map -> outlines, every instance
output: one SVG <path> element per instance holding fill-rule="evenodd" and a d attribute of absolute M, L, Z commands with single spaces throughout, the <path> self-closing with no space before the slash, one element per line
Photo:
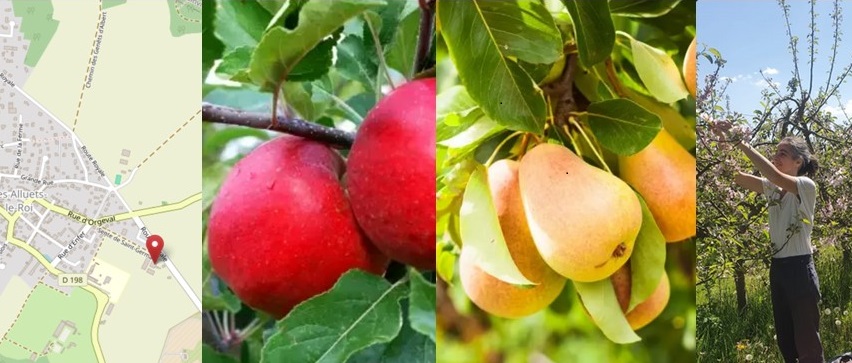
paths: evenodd
<path fill-rule="evenodd" d="M 93 362 L 201 362 L 201 190 L 201 120 L 197 70 L 201 51 L 201 0 L 53 0 L 0 0 L 0 235 L 0 362 L 80 363 Z M 164 248 L 155 265 L 145 244 L 150 235 L 162 236 Z"/>

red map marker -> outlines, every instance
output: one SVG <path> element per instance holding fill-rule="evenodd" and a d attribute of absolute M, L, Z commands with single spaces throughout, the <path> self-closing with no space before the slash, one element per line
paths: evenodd
<path fill-rule="evenodd" d="M 163 239 L 158 235 L 152 235 L 147 238 L 146 245 L 148 251 L 155 265 L 159 258 L 164 245 Z"/>

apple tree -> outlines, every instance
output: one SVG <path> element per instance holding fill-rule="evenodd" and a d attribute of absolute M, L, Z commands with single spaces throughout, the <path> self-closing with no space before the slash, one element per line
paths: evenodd
<path fill-rule="evenodd" d="M 766 198 L 734 185 L 733 178 L 737 171 L 759 174 L 742 152 L 710 131 L 717 121 L 732 121 L 735 125 L 735 133 L 745 138 L 765 156 L 773 155 L 778 142 L 786 136 L 803 137 L 821 165 L 813 178 L 819 188 L 811 238 L 822 297 L 821 311 L 845 310 L 852 306 L 852 242 L 849 238 L 852 221 L 850 206 L 852 151 L 852 121 L 842 102 L 839 90 L 852 74 L 852 63 L 841 56 L 842 9 L 840 1 L 835 1 L 828 17 L 832 21 L 827 42 L 823 40 L 821 49 L 815 2 L 797 4 L 810 7 L 810 13 L 800 13 L 809 25 L 803 46 L 792 30 L 795 20 L 789 2 L 779 1 L 787 34 L 792 73 L 788 79 L 777 80 L 767 74 L 762 74 L 767 85 L 763 91 L 761 101 L 750 117 L 731 109 L 727 92 L 730 80 L 722 76 L 727 61 L 715 47 L 723 49 L 724 44 L 708 44 L 699 51 L 702 67 L 709 67 L 700 83 L 696 102 L 699 134 L 697 152 L 698 193 L 697 260 L 699 299 L 698 329 L 699 351 L 706 352 L 706 359 L 726 361 L 734 358 L 727 348 L 744 339 L 771 342 L 774 334 L 764 328 L 762 322 L 772 323 L 768 283 L 769 267 L 774 253 L 768 231 L 768 215 Z M 832 317 L 820 325 L 826 354 L 848 350 L 849 333 L 841 319 Z M 726 305 L 731 279 L 736 297 L 736 304 Z M 725 310 L 735 310 L 731 315 Z"/>
<path fill-rule="evenodd" d="M 575 0 L 465 1 L 437 0 L 438 149 L 437 184 L 438 359 L 449 361 L 694 361 L 695 117 L 695 3 L 687 1 L 581 1 Z"/>
<path fill-rule="evenodd" d="M 434 0 L 346 0 L 246 1 L 212 0 L 203 2 L 202 84 L 203 88 L 203 289 L 204 333 L 203 356 L 204 362 L 432 362 L 435 354 L 435 302 L 433 185 L 434 141 L 428 138 L 434 126 Z M 416 176 L 424 170 L 428 170 L 428 177 Z"/>

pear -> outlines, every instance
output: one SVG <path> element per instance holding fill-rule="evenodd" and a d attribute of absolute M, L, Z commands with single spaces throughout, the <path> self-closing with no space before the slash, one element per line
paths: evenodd
<path fill-rule="evenodd" d="M 459 273 L 463 288 L 472 301 L 479 307 L 493 315 L 508 318 L 517 318 L 529 315 L 541 310 L 554 301 L 564 286 L 566 280 L 550 268 L 540 256 L 530 234 L 522 204 L 518 180 L 518 162 L 511 160 L 501 160 L 494 163 L 488 170 L 490 189 L 502 231 L 511 256 L 521 273 L 529 280 L 537 284 L 533 287 L 522 287 L 504 282 L 490 275 L 477 266 L 473 255 L 466 249 L 462 250 L 459 265 Z"/>
<path fill-rule="evenodd" d="M 677 242 L 696 235 L 696 159 L 688 152 L 665 130 L 661 130 L 649 146 L 633 155 L 619 158 L 620 176 L 644 198 L 667 242 Z"/>
<path fill-rule="evenodd" d="M 632 310 L 628 311 L 628 305 L 631 297 L 632 285 L 632 277 L 629 264 L 626 264 L 610 276 L 610 280 L 614 288 L 617 301 L 628 323 L 633 330 L 637 330 L 647 325 L 660 315 L 667 305 L 670 295 L 670 285 L 667 275 L 664 271 L 658 285 L 648 298 L 635 306 Z"/>
<path fill-rule="evenodd" d="M 667 275 L 664 271 L 659 283 L 653 293 L 646 299 L 637 305 L 631 310 L 625 314 L 626 318 L 632 329 L 637 330 L 647 325 L 660 315 L 667 305 L 670 295 L 670 285 Z M 631 281 L 630 278 L 626 281 L 628 285 L 626 289 L 622 286 L 624 282 L 613 279 L 612 281 L 615 289 L 617 298 L 620 303 L 624 302 L 622 309 L 624 312 L 626 304 L 630 300 L 629 285 Z M 627 276 L 630 276 L 628 271 Z M 623 294 L 627 291 L 626 295 Z"/>
<path fill-rule="evenodd" d="M 696 94 L 697 77 L 696 70 L 696 51 L 697 43 L 695 37 L 690 44 L 685 55 L 682 72 L 684 77 L 686 87 L 692 96 L 695 98 Z"/>
<path fill-rule="evenodd" d="M 630 187 L 615 176 L 589 165 L 565 147 L 552 144 L 540 144 L 531 149 L 520 163 L 519 173 L 521 194 L 525 212 L 536 247 L 547 264 L 561 275 L 576 281 L 591 282 L 607 278 L 629 259 L 641 225 L 642 217 L 641 206 L 637 197 Z"/>

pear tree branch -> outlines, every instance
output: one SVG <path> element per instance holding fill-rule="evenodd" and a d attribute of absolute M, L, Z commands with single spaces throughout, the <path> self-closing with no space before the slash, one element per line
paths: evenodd
<path fill-rule="evenodd" d="M 236 125 L 260 129 L 265 129 L 289 134 L 324 143 L 336 148 L 350 148 L 355 138 L 354 133 L 328 127 L 293 117 L 277 116 L 277 123 L 273 123 L 270 115 L 240 110 L 229 107 L 206 103 L 202 103 L 202 121 L 223 124 Z"/>

